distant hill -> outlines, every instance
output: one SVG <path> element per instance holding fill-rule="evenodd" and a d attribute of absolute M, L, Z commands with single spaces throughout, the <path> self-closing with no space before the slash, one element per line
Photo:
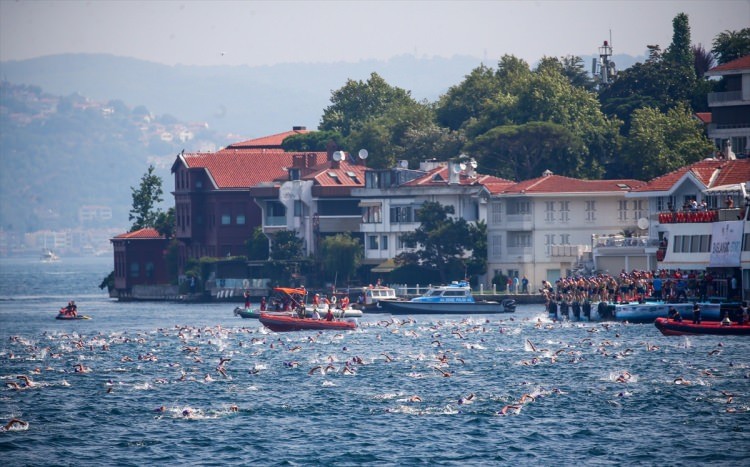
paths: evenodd
<path fill-rule="evenodd" d="M 173 181 L 168 169 L 178 151 L 214 150 L 229 143 L 285 131 L 298 124 L 315 130 L 326 107 L 330 105 L 331 92 L 344 86 L 348 79 L 365 80 L 375 71 L 390 84 L 410 91 L 414 99 L 434 102 L 483 62 L 476 57 L 460 56 L 449 58 L 417 58 L 407 55 L 384 61 L 363 61 L 355 63 L 288 64 L 264 67 L 230 67 L 167 66 L 130 58 L 96 54 L 53 55 L 30 60 L 1 62 L 0 137 L 0 228 L 19 231 L 76 226 L 78 209 L 85 205 L 112 206 L 114 226 L 128 225 L 127 216 L 131 202 L 130 187 L 138 184 L 149 163 L 157 164 L 157 173 L 164 178 L 165 206 L 172 205 L 171 192 Z M 620 71 L 643 58 L 614 56 Z M 587 71 L 591 63 L 591 55 L 582 57 Z M 484 65 L 496 67 L 496 61 Z"/>
<path fill-rule="evenodd" d="M 185 124 L 169 115 L 155 116 L 142 106 L 132 109 L 120 101 L 99 102 L 77 94 L 63 97 L 48 93 L 38 86 L 16 85 L 2 81 L 0 85 L 0 209 L 0 228 L 22 232 L 44 229 L 60 229 L 78 227 L 114 227 L 129 226 L 128 214 L 132 201 L 130 187 L 139 185 L 140 179 L 151 163 L 157 168 L 156 172 L 163 180 L 165 206 L 174 204 L 170 193 L 173 185 L 170 167 L 179 151 L 215 150 L 229 142 L 200 125 Z M 112 213 L 111 218 L 89 218 L 79 215 L 83 206 L 103 207 Z"/>
<path fill-rule="evenodd" d="M 169 114 L 188 122 L 205 122 L 215 131 L 236 135 L 237 139 L 257 137 L 284 131 L 295 125 L 302 125 L 314 130 L 319 123 L 324 109 L 330 105 L 331 92 L 344 86 L 347 79 L 366 80 L 372 72 L 377 72 L 390 84 L 411 91 L 413 98 L 434 102 L 452 86 L 459 83 L 483 61 L 477 57 L 459 56 L 448 58 L 418 58 L 406 55 L 383 61 L 370 60 L 353 63 L 306 63 L 256 67 L 244 66 L 201 67 L 197 66 L 168 66 L 135 59 L 99 54 L 75 54 L 50 56 L 21 61 L 0 62 L 3 79 L 14 83 L 40 86 L 47 92 L 63 96 L 76 92 L 93 99 L 105 101 L 116 99 L 133 106 L 143 105 L 156 114 Z M 634 64 L 637 58 L 621 55 L 613 57 L 620 70 Z M 592 55 L 583 56 L 586 69 L 590 69 Z M 495 67 L 497 63 L 493 61 L 484 65 Z"/>

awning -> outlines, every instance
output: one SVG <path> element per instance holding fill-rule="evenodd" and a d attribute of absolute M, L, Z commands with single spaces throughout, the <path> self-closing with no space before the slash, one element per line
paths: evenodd
<path fill-rule="evenodd" d="M 393 271 L 397 266 L 393 259 L 388 259 L 372 269 L 371 272 L 380 273 L 387 273 Z"/>
<path fill-rule="evenodd" d="M 357 205 L 360 207 L 369 207 L 380 206 L 382 205 L 382 201 L 359 201 L 361 202 Z"/>

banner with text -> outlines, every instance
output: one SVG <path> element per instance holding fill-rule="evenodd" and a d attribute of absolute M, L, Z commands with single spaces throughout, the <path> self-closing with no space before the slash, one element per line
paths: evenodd
<path fill-rule="evenodd" d="M 740 262 L 744 222 L 742 221 L 726 221 L 713 223 L 713 229 L 711 243 L 711 249 L 709 267 L 740 267 Z"/>

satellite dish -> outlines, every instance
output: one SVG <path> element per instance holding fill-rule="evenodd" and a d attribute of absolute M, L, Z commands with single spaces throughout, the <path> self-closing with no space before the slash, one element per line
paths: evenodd
<path fill-rule="evenodd" d="M 341 151 L 335 151 L 333 154 L 333 160 L 336 161 L 341 161 L 342 159 L 342 155 Z"/>
<path fill-rule="evenodd" d="M 401 160 L 399 163 L 400 167 L 405 169 L 408 168 L 408 161 L 406 160 Z"/>
<path fill-rule="evenodd" d="M 462 169 L 461 170 L 460 164 L 453 164 L 452 166 L 452 170 L 455 174 L 459 174 L 460 173 Z"/>
<path fill-rule="evenodd" d="M 367 158 L 369 154 L 367 150 L 365 149 L 360 149 L 358 153 L 358 157 L 363 160 Z"/>
<path fill-rule="evenodd" d="M 458 166 L 462 172 L 463 171 L 466 170 L 467 166 L 465 162 L 460 162 L 458 165 Z"/>
<path fill-rule="evenodd" d="M 475 159 L 471 159 L 470 162 L 470 166 L 474 169 L 476 169 L 478 165 L 476 160 Z"/>
<path fill-rule="evenodd" d="M 649 227 L 649 223 L 648 219 L 641 217 L 643 218 L 639 218 L 637 222 L 637 225 L 639 229 L 644 230 L 648 228 Z"/>

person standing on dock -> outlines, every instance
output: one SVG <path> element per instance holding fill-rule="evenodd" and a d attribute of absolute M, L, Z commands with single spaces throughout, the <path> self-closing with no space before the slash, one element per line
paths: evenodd
<path fill-rule="evenodd" d="M 693 324 L 701 324 L 701 310 L 700 305 L 696 303 L 693 307 Z"/>

